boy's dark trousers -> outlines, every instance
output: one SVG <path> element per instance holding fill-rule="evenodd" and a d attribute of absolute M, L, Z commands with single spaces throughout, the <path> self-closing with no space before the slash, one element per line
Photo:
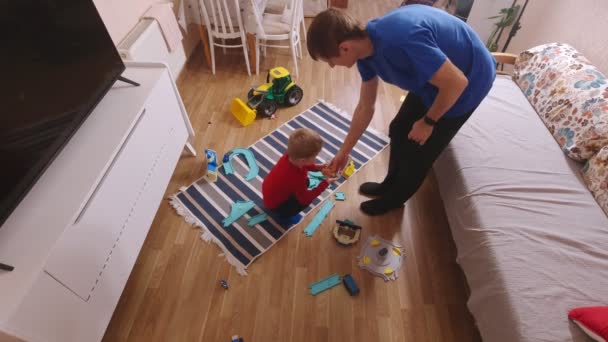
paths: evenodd
<path fill-rule="evenodd" d="M 409 93 L 396 116 L 389 125 L 390 151 L 388 174 L 382 184 L 382 188 L 387 190 L 380 197 L 384 202 L 396 207 L 406 202 L 418 190 L 434 162 L 470 116 L 474 109 L 460 117 L 454 118 L 441 118 L 434 127 L 432 133 L 423 146 L 407 137 L 414 123 L 425 115 L 428 109 L 423 103 L 421 98 L 416 95 Z"/>
<path fill-rule="evenodd" d="M 307 207 L 301 204 L 293 194 L 288 199 L 276 208 L 271 211 L 277 214 L 281 217 L 288 218 L 298 214 L 301 211 Z"/>

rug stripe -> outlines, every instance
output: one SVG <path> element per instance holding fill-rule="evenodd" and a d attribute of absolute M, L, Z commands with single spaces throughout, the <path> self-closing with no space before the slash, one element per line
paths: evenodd
<path fill-rule="evenodd" d="M 324 111 L 322 108 L 314 107 L 310 110 L 343 130 L 348 131 L 350 126 L 350 121 L 348 121 L 341 115 L 332 111 L 332 110 L 328 108 Z M 374 134 L 368 131 L 365 131 L 360 138 L 360 139 L 370 146 L 377 150 L 382 149 L 381 146 L 385 143 Z"/>
<path fill-rule="evenodd" d="M 346 126 L 350 126 L 352 119 L 351 117 L 347 117 L 339 113 L 332 109 L 328 106 L 321 102 L 316 105 L 312 108 L 318 108 L 340 121 L 344 123 Z M 366 130 L 363 135 L 366 137 L 375 141 L 380 145 L 387 145 L 390 139 L 374 132 L 371 130 Z"/>
<path fill-rule="evenodd" d="M 248 225 L 244 227 L 246 229 L 247 233 L 253 236 L 259 244 L 263 246 L 263 248 L 267 248 L 273 243 L 281 236 L 283 232 L 278 230 L 266 221 L 255 226 L 261 226 L 265 232 L 269 235 L 269 237 L 265 236 L 262 232 L 257 232 L 258 228 L 250 227 Z M 220 175 L 221 181 L 216 182 L 219 189 L 224 192 L 232 199 L 240 197 L 227 181 L 224 180 L 225 175 Z M 264 212 L 256 202 L 256 207 L 250 210 L 246 216 L 246 218 L 251 217 Z"/>
<path fill-rule="evenodd" d="M 330 133 L 337 137 L 341 140 L 344 141 L 346 137 L 347 133 L 341 130 L 319 116 L 309 111 L 302 113 L 303 117 L 312 122 L 316 125 L 324 128 Z M 369 159 L 375 155 L 378 151 L 359 140 L 355 145 L 355 149 L 365 156 Z"/>
<path fill-rule="evenodd" d="M 216 222 L 221 223 L 223 218 L 224 218 L 224 214 L 220 213 L 211 202 L 196 189 L 196 185 L 188 188 L 186 192 L 197 202 L 203 204 L 200 206 L 205 208 L 207 212 Z M 262 252 L 259 250 L 246 238 L 236 229 L 231 225 L 227 227 L 222 227 L 227 234 L 242 248 L 253 257 L 254 257 Z M 214 235 L 218 238 L 221 233 L 216 231 Z"/>
<path fill-rule="evenodd" d="M 197 207 L 186 197 L 185 193 L 181 193 L 177 195 L 177 196 L 182 204 L 187 207 L 190 212 L 203 224 L 208 231 L 212 234 L 223 244 L 224 248 L 228 251 L 244 265 L 246 266 L 251 260 L 246 257 L 226 238 L 222 234 L 217 231 L 212 222 L 207 219 Z"/>
<path fill-rule="evenodd" d="M 249 198 L 244 198 L 238 195 L 227 183 L 231 183 L 235 188 L 237 183 L 232 183 L 226 176 L 222 175 L 223 179 L 223 183 L 219 181 L 215 183 L 234 201 L 241 200 L 251 200 L 258 206 L 252 210 L 256 210 L 256 214 L 261 213 L 264 207 L 262 199 L 254 193 L 247 190 L 243 191 L 241 188 L 241 191 Z M 275 226 L 265 221 L 266 222 L 261 223 L 262 227 L 275 239 L 278 239 L 283 233 L 286 229 L 285 227 Z"/>

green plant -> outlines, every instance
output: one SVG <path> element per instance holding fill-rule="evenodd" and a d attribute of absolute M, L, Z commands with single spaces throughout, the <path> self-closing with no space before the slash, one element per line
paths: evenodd
<path fill-rule="evenodd" d="M 503 30 L 513 24 L 520 10 L 521 6 L 514 3 L 511 7 L 501 9 L 498 15 L 487 18 L 490 19 L 499 19 L 495 24 L 494 23 L 495 27 L 491 34 L 486 43 L 486 47 L 492 52 L 497 51 L 498 47 L 498 43 L 502 34 Z"/>

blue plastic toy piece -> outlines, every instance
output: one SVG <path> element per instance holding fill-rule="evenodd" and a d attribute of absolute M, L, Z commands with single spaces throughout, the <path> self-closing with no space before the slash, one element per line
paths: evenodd
<path fill-rule="evenodd" d="M 247 161 L 249 167 L 249 171 L 245 178 L 247 181 L 251 181 L 253 179 L 257 176 L 259 172 L 259 168 L 256 161 L 255 157 L 251 150 L 244 148 L 237 148 L 232 150 L 230 156 L 229 154 L 228 160 L 224 162 L 224 168 L 225 174 L 229 175 L 234 173 L 234 169 L 231 164 L 231 161 L 234 156 L 238 154 L 243 154 Z M 224 156 L 224 161 L 226 158 Z"/>
<path fill-rule="evenodd" d="M 319 171 L 309 171 L 308 173 L 308 177 L 309 181 L 308 190 L 310 190 L 314 189 L 319 186 L 319 185 L 324 178 L 325 180 L 325 176 Z"/>
<path fill-rule="evenodd" d="M 232 335 L 231 342 L 244 342 L 243 338 L 238 336 L 239 335 L 234 335 L 233 337 Z"/>
<path fill-rule="evenodd" d="M 320 280 L 310 285 L 309 286 L 309 293 L 314 296 L 315 295 L 340 284 L 341 280 L 340 281 L 340 276 L 338 274 L 334 274 L 330 276 Z"/>
<path fill-rule="evenodd" d="M 261 213 L 257 215 L 250 218 L 249 217 L 248 224 L 250 226 L 254 226 L 266 220 L 267 220 L 267 214 L 265 213 Z"/>
<path fill-rule="evenodd" d="M 338 201 L 344 201 L 346 198 L 345 194 L 342 192 L 336 192 L 335 195 L 335 199 Z"/>
<path fill-rule="evenodd" d="M 228 285 L 227 281 L 225 280 L 220 280 L 219 282 L 221 286 L 225 289 L 228 289 L 229 288 Z"/>
<path fill-rule="evenodd" d="M 327 200 L 323 205 L 319 211 L 307 226 L 304 230 L 305 236 L 311 237 L 334 206 L 334 202 Z"/>
<path fill-rule="evenodd" d="M 348 274 L 344 276 L 342 280 L 344 285 L 351 296 L 353 296 L 357 295 L 360 291 L 353 277 L 349 274 Z"/>
<path fill-rule="evenodd" d="M 231 209 L 230 215 L 222 220 L 223 227 L 228 227 L 256 205 L 251 201 L 238 201 L 233 203 Z"/>
<path fill-rule="evenodd" d="M 228 161 L 226 162 L 224 162 L 223 167 L 224 167 L 224 171 L 226 175 L 229 175 L 234 173 L 234 169 L 233 169 L 231 164 L 228 159 Z"/>

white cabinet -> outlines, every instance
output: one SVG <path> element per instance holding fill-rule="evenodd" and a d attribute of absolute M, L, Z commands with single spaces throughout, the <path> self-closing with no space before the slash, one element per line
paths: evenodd
<path fill-rule="evenodd" d="M 0 332 L 33 341 L 97 341 L 101 339 L 139 253 L 171 176 L 184 147 L 194 153 L 188 140 L 193 137 L 193 131 L 170 73 L 164 65 L 152 63 L 128 63 L 124 76 L 140 83 L 138 88 L 118 81 L 103 99 L 0 230 L 0 261 L 16 266 L 14 272 L 0 272 Z"/>

